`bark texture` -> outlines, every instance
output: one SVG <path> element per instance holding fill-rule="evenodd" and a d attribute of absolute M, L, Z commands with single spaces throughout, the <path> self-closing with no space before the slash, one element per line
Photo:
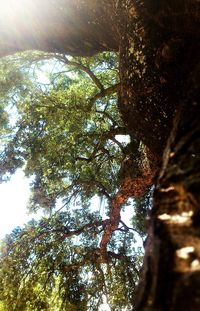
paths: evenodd
<path fill-rule="evenodd" d="M 199 310 L 200 306 L 200 195 L 200 175 L 199 171 L 200 165 L 200 125 L 199 120 L 200 108 L 196 101 L 197 98 L 193 97 L 193 100 L 183 104 L 177 118 L 165 153 L 163 169 L 160 174 L 160 177 L 154 195 L 154 205 L 151 215 L 149 229 L 149 236 L 146 245 L 146 249 L 144 265 L 140 285 L 138 289 L 138 299 L 137 310 L 154 311 L 152 310 L 173 311 L 177 310 L 188 311 Z"/>
<path fill-rule="evenodd" d="M 122 114 L 124 121 L 130 132 L 136 134 L 158 157 L 162 156 L 172 125 L 173 120 L 185 80 L 190 71 L 190 62 L 193 66 L 193 61 L 196 61 L 196 52 L 194 46 L 192 54 L 190 45 L 196 42 L 198 50 L 197 38 L 200 30 L 194 31 L 195 25 L 192 32 L 192 22 L 199 9 L 199 5 L 196 1 L 184 1 L 185 7 L 183 12 L 182 2 L 176 1 L 159 1 L 159 5 L 153 1 L 118 1 L 118 15 L 120 39 L 121 89 L 119 104 L 119 108 Z M 190 8 L 190 25 L 187 32 L 180 28 L 180 21 L 176 23 L 175 15 L 179 17 L 183 25 L 185 21 L 185 15 L 189 19 L 188 7 Z M 166 27 L 164 22 L 166 18 L 168 22 Z M 194 3 L 192 12 L 192 5 L 189 6 L 190 2 Z"/>
<path fill-rule="evenodd" d="M 144 265 L 138 289 L 136 310 L 155 311 L 173 311 L 177 310 L 190 311 L 200 309 L 200 222 L 199 218 L 200 212 L 200 131 L 200 90 L 199 85 L 200 79 L 199 32 L 200 10 L 200 3 L 196 1 L 159 1 L 156 5 L 154 1 L 146 1 L 146 5 L 137 7 L 136 11 L 138 15 L 143 14 L 139 18 L 140 24 L 144 32 L 144 43 L 148 44 L 144 52 L 147 70 L 142 77 L 142 91 L 145 91 L 145 83 L 150 83 L 155 89 L 147 96 L 147 100 L 143 99 L 138 102 L 138 95 L 136 90 L 136 101 L 133 101 L 134 90 L 130 84 L 131 80 L 126 74 L 131 75 L 130 66 L 132 62 L 127 50 L 127 43 L 123 49 L 126 56 L 122 67 L 130 69 L 125 71 L 125 77 L 127 83 L 122 91 L 127 99 L 126 93 L 131 94 L 129 103 L 131 114 L 135 109 L 139 111 L 141 107 L 146 110 L 146 103 L 150 100 L 163 116 L 156 119 L 157 114 L 147 115 L 151 117 L 145 126 L 150 130 L 150 120 L 153 120 L 152 128 L 153 140 L 155 144 L 155 152 L 159 151 L 156 146 L 156 128 L 159 128 L 157 141 L 162 137 L 164 150 L 162 168 L 157 181 L 154 196 L 154 202 L 149 221 L 149 234 L 145 249 Z M 165 126 L 164 135 L 160 137 L 159 118 Z M 134 117 L 130 118 L 130 114 L 126 120 L 130 127 Z M 153 77 L 150 69 L 148 74 L 148 68 L 153 70 Z M 150 137 L 143 132 L 146 139 Z M 131 33 L 131 29 L 125 33 Z M 126 59 L 130 59 L 128 65 Z M 122 109 L 126 109 L 122 104 Z M 163 119 L 164 115 L 168 117 Z"/>

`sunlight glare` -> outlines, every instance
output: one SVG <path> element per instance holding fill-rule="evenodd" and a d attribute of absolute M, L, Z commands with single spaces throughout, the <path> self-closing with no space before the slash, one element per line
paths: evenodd
<path fill-rule="evenodd" d="M 31 2 L 26 0 L 17 0 L 19 1 L 13 0 L 0 0 L 0 4 L 1 20 L 7 20 L 7 24 L 9 22 L 15 21 L 20 14 L 20 16 L 24 15 L 27 15 L 31 7 Z"/>

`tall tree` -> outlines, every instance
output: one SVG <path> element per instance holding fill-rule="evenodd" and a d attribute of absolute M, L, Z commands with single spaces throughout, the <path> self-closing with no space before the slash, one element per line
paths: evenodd
<path fill-rule="evenodd" d="M 162 169 L 157 180 L 149 232 L 149 241 L 146 252 L 144 270 L 138 297 L 138 310 L 197 310 L 199 306 L 199 261 L 200 257 L 198 249 L 199 239 L 198 225 L 199 205 L 199 176 L 196 172 L 200 165 L 199 154 L 199 50 L 199 29 L 200 3 L 194 0 L 176 1 L 129 1 L 123 0 L 113 2 L 98 1 L 103 14 L 96 14 L 100 33 L 108 33 L 106 29 L 111 29 L 109 36 L 111 41 L 117 36 L 118 48 L 120 52 L 120 73 L 121 81 L 119 105 L 126 127 L 147 145 L 159 162 L 163 156 Z M 59 38 L 58 27 L 67 36 L 68 28 L 60 24 L 53 24 L 55 20 L 60 21 L 59 17 L 63 14 L 51 15 L 51 29 L 55 30 L 52 42 L 45 40 L 32 41 L 36 32 L 34 28 L 28 25 L 27 34 L 24 27 L 20 36 L 15 35 L 19 42 L 18 48 L 12 36 L 15 30 L 22 30 L 21 25 L 27 25 L 24 15 L 19 13 L 12 20 L 16 27 L 8 27 L 8 20 L 4 19 L 2 30 L 6 28 L 1 37 L 4 45 L 3 55 L 22 49 L 34 48 L 63 50 L 63 43 L 59 49 Z M 79 17 L 79 12 L 83 13 L 85 25 L 91 13 L 91 1 L 74 1 L 74 17 Z M 44 18 L 44 9 L 47 4 L 46 0 L 41 8 L 37 1 L 34 10 L 29 11 L 34 20 L 42 13 Z M 88 26 L 88 33 L 92 42 L 98 28 Z M 74 32 L 70 32 L 71 43 L 77 38 L 75 30 L 79 24 L 78 19 L 74 24 Z M 47 30 L 47 24 L 41 22 L 43 18 L 38 21 L 42 30 Z M 67 5 L 72 5 L 72 1 L 65 1 L 64 11 L 67 12 Z M 69 41 L 61 40 L 66 43 L 64 48 L 68 53 Z M 28 8 L 29 0 L 23 3 L 23 9 Z M 112 21 L 112 28 L 107 27 L 107 20 Z M 51 4 L 58 9 L 60 3 Z M 105 15 L 105 21 L 98 19 Z M 15 43 L 8 48 L 9 42 Z M 83 47 L 82 54 L 87 53 Z M 83 9 L 88 7 L 88 13 Z M 20 18 L 20 24 L 15 22 Z M 94 52 L 93 45 L 90 50 Z M 100 49 L 99 44 L 96 51 Z M 185 300 L 187 292 L 187 303 Z"/>

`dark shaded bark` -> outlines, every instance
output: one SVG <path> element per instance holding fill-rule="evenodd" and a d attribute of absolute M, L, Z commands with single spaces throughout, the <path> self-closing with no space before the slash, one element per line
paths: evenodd
<path fill-rule="evenodd" d="M 157 7 L 161 10 L 161 18 L 168 7 L 164 1 L 159 1 L 160 5 L 155 5 L 155 1 L 148 1 L 144 2 L 137 1 L 135 5 L 133 1 L 121 1 L 118 8 L 120 40 L 121 88 L 119 107 L 125 122 L 131 133 L 135 134 L 159 157 L 161 157 L 169 135 L 173 120 L 182 91 L 185 79 L 190 71 L 190 66 L 188 66 L 188 61 L 192 54 L 190 48 L 190 44 L 196 40 L 197 33 L 188 34 L 180 32 L 174 28 L 170 23 L 170 11 L 168 12 L 169 24 L 167 28 L 161 27 L 160 23 L 154 21 L 155 17 L 151 11 Z M 178 6 L 176 14 L 181 14 Z M 193 60 L 196 61 L 194 48 Z M 182 23 L 184 23 L 184 14 L 182 17 Z"/>
<path fill-rule="evenodd" d="M 165 153 L 163 169 L 160 174 L 160 177 L 154 195 L 154 205 L 151 215 L 149 229 L 149 236 L 147 241 L 144 265 L 140 285 L 138 289 L 138 301 L 137 310 L 160 310 L 173 311 L 177 310 L 188 311 L 199 310 L 200 306 L 200 200 L 200 125 L 199 119 L 200 113 L 200 108 L 197 102 L 197 97 L 189 98 L 187 103 L 183 103 L 173 130 Z"/>
<path fill-rule="evenodd" d="M 132 40 L 137 43 L 138 38 L 133 36 L 128 24 L 126 33 L 128 37 L 121 48 L 126 57 L 123 56 L 123 75 L 122 98 L 129 99 L 129 110 L 120 103 L 120 107 L 124 113 L 127 125 L 137 131 L 135 123 L 135 109 L 138 122 L 140 121 L 139 114 L 140 109 L 148 110 L 149 105 L 153 102 L 161 114 L 168 116 L 164 119 L 157 114 L 152 115 L 147 112 L 147 118 L 146 129 L 150 131 L 150 120 L 153 120 L 152 130 L 155 152 L 160 148 L 158 143 L 160 132 L 159 119 L 167 124 L 163 143 L 165 147 L 162 168 L 157 181 L 154 196 L 154 202 L 149 221 L 149 234 L 145 249 L 144 264 L 137 296 L 137 310 L 154 311 L 173 311 L 177 310 L 190 311 L 200 309 L 200 234 L 199 226 L 200 190 L 200 105 L 199 101 L 200 93 L 199 83 L 200 79 L 199 33 L 200 5 L 197 1 L 159 1 L 159 5 L 153 1 L 146 1 L 147 6 L 136 7 L 137 17 L 144 34 L 143 41 L 146 46 L 144 53 L 146 60 L 146 71 L 140 80 L 132 75 L 131 80 L 131 63 L 136 69 L 140 68 L 138 62 L 136 64 L 127 51 L 127 45 Z M 146 100 L 144 92 L 147 84 L 155 88 L 150 93 L 146 92 Z M 144 140 L 150 138 L 144 132 Z M 156 127 L 159 129 L 156 140 Z M 143 120 L 141 125 L 145 126 Z M 181 29 L 180 24 L 184 25 Z"/>
<path fill-rule="evenodd" d="M 199 1 L 193 0 L 177 0 L 175 1 L 171 0 L 167 0 L 155 1 L 151 0 L 149 1 L 145 1 L 146 15 L 147 19 L 148 18 L 163 29 L 165 29 L 171 32 L 175 32 L 180 34 L 195 35 L 199 36 L 200 32 L 199 23 L 200 23 L 199 16 L 200 12 L 200 8 Z"/>

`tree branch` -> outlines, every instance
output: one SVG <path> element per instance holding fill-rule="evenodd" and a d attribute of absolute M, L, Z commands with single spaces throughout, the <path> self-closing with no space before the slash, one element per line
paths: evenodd
<path fill-rule="evenodd" d="M 96 112 L 100 114 L 101 114 L 106 117 L 111 121 L 113 126 L 118 126 L 117 122 L 115 121 L 113 117 L 109 115 L 109 113 L 104 110 L 105 111 L 97 110 L 96 108 Z"/>
<path fill-rule="evenodd" d="M 108 89 L 103 89 L 101 92 L 97 93 L 94 97 L 90 99 L 88 109 L 90 111 L 94 105 L 97 100 L 106 96 L 112 95 L 113 94 L 119 91 L 119 89 L 120 83 L 113 85 L 112 86 L 107 88 Z"/>
<path fill-rule="evenodd" d="M 120 214 L 122 206 L 125 204 L 130 197 L 140 197 L 144 194 L 146 190 L 152 183 L 152 179 L 154 174 L 148 165 L 141 167 L 137 174 L 132 174 L 130 164 L 132 167 L 133 163 L 131 162 L 127 168 L 127 170 L 130 175 L 125 176 L 122 181 L 119 189 L 112 199 L 109 218 L 100 243 L 100 249 L 102 262 L 108 262 L 108 257 L 107 246 L 112 235 L 114 231 L 118 230 L 119 223 L 121 222 L 121 216 Z"/>
<path fill-rule="evenodd" d="M 89 250 L 86 254 L 82 255 L 83 259 L 81 260 L 68 265 L 62 265 L 62 267 L 63 271 L 68 272 L 85 265 L 86 263 L 91 264 L 96 264 L 99 268 L 99 264 L 104 263 L 101 259 L 101 251 L 99 248 L 95 248 L 97 249 Z M 112 259 L 116 259 L 125 262 L 134 269 L 135 273 L 139 276 L 139 272 L 132 261 L 130 256 L 125 256 L 127 255 L 115 253 L 111 251 L 108 251 L 107 255 L 108 257 L 108 262 L 111 262 Z"/>
<path fill-rule="evenodd" d="M 67 65 L 72 66 L 85 72 L 92 80 L 95 84 L 101 91 L 102 92 L 104 92 L 104 87 L 100 80 L 97 77 L 91 70 L 89 67 L 85 66 L 82 64 L 74 61 L 70 61 L 64 54 L 60 59 Z"/>
<path fill-rule="evenodd" d="M 121 219 L 120 222 L 124 228 L 125 229 L 120 228 L 116 229 L 124 232 L 126 232 L 130 231 L 130 230 L 135 232 L 139 235 L 142 240 L 144 239 L 142 238 L 140 232 L 137 230 L 131 227 L 128 227 Z"/>
<path fill-rule="evenodd" d="M 71 230 L 71 231 L 66 227 L 63 226 L 62 228 L 55 229 L 44 231 L 42 231 L 32 239 L 35 239 L 39 238 L 44 235 L 48 235 L 53 233 L 57 233 L 62 235 L 62 239 L 64 239 L 69 238 L 73 236 L 77 236 L 84 232 L 85 231 L 93 228 L 102 226 L 102 227 L 106 225 L 107 220 L 99 220 L 87 224 L 76 230 Z"/>

